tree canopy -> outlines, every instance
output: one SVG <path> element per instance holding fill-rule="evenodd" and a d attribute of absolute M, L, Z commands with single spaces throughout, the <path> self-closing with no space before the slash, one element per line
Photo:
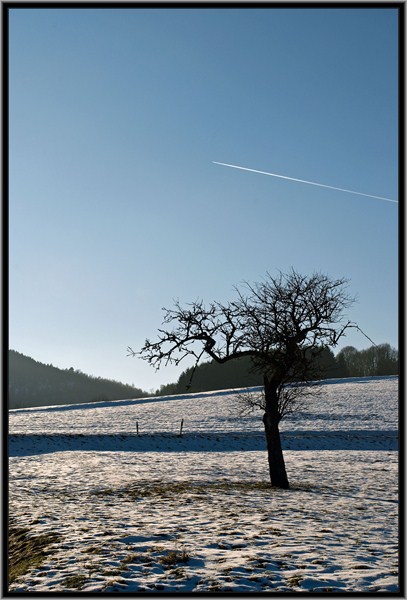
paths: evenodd
<path fill-rule="evenodd" d="M 175 324 L 174 328 L 160 329 L 158 340 L 154 342 L 147 339 L 140 352 L 136 353 L 129 347 L 130 353 L 137 354 L 156 368 L 171 363 L 178 364 L 188 356 L 194 356 L 197 365 L 204 354 L 220 364 L 234 359 L 248 356 L 252 358 L 255 368 L 262 372 L 279 371 L 279 377 L 289 380 L 305 374 L 304 367 L 308 368 L 310 358 L 325 347 L 335 346 L 347 329 L 358 326 L 343 318 L 343 311 L 352 304 L 353 300 L 346 292 L 347 279 L 331 280 L 328 276 L 318 273 L 308 277 L 291 270 L 287 275 L 280 273 L 276 278 L 268 274 L 264 281 L 252 285 L 246 282 L 244 292 L 235 287 L 237 298 L 227 303 L 212 302 L 206 307 L 201 299 L 182 307 L 177 300 L 173 309 L 163 309 L 165 313 L 163 325 Z M 309 354 L 304 363 L 305 349 Z"/>
<path fill-rule="evenodd" d="M 177 300 L 173 309 L 164 309 L 164 328 L 159 329 L 158 340 L 153 342 L 147 339 L 138 353 L 129 348 L 130 354 L 139 356 L 156 368 L 171 363 L 178 364 L 187 357 L 193 357 L 197 366 L 204 355 L 221 364 L 234 360 L 250 357 L 253 367 L 253 371 L 262 374 L 264 386 L 263 418 L 267 443 L 271 485 L 285 488 L 289 487 L 284 462 L 278 424 L 285 414 L 293 412 L 298 404 L 298 398 L 302 393 L 304 386 L 289 386 L 293 382 L 309 382 L 316 378 L 315 359 L 325 348 L 335 346 L 349 328 L 359 326 L 347 319 L 345 311 L 355 301 L 347 293 L 347 279 L 332 279 L 323 273 L 315 273 L 310 276 L 302 275 L 291 269 L 287 274 L 280 273 L 274 278 L 269 272 L 263 281 L 253 284 L 245 283 L 243 289 L 235 288 L 236 299 L 223 303 L 214 301 L 207 305 L 201 300 L 197 300 L 183 307 Z"/>

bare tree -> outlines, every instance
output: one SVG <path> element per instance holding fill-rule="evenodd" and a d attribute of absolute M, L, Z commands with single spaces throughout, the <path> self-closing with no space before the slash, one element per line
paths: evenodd
<path fill-rule="evenodd" d="M 316 273 L 310 276 L 303 276 L 292 269 L 286 274 L 281 273 L 275 278 L 268 273 L 264 281 L 252 285 L 245 282 L 243 292 L 236 287 L 237 299 L 225 304 L 213 302 L 206 307 L 200 299 L 183 308 L 177 300 L 173 309 L 165 309 L 164 329 L 159 329 L 158 341 L 152 342 L 148 338 L 139 353 L 128 348 L 131 355 L 139 355 L 157 369 L 163 364 L 178 364 L 187 357 L 194 357 L 196 367 L 204 354 L 220 364 L 246 355 L 252 358 L 253 370 L 262 374 L 264 383 L 264 393 L 261 404 L 266 437 L 271 485 L 283 488 L 289 487 L 281 444 L 279 426 L 281 419 L 298 407 L 298 388 L 291 386 L 292 382 L 310 382 L 315 376 L 315 357 L 326 347 L 336 346 L 348 328 L 359 326 L 344 318 L 344 312 L 354 301 L 347 293 L 347 279 L 332 280 L 324 274 Z"/>

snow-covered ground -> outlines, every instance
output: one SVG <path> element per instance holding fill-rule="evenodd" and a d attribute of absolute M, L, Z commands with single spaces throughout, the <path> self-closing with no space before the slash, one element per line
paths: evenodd
<path fill-rule="evenodd" d="M 269 488 L 261 411 L 241 418 L 235 415 L 236 392 L 232 391 L 149 399 L 14 410 L 10 413 L 10 514 L 13 525 L 30 528 L 32 535 L 56 533 L 59 537 L 45 563 L 10 585 L 10 592 L 52 592 L 79 590 L 86 592 L 207 592 L 295 591 L 398 592 L 398 473 L 397 469 L 398 377 L 334 381 L 320 386 L 319 394 L 302 411 L 281 423 L 287 470 L 291 486 L 288 491 Z M 184 432 L 179 437 L 181 418 Z"/>

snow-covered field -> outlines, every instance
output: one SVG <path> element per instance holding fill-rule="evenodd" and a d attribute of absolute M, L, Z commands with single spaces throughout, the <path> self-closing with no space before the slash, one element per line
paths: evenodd
<path fill-rule="evenodd" d="M 10 515 L 13 526 L 28 527 L 33 535 L 56 533 L 58 537 L 44 563 L 16 580 L 8 589 L 15 592 L 56 592 L 65 591 L 102 592 L 222 592 L 291 591 L 398 592 L 398 472 L 397 467 L 398 377 L 334 381 L 320 386 L 319 394 L 304 410 L 280 423 L 290 486 L 289 491 L 269 488 L 261 411 L 241 418 L 234 413 L 236 392 L 212 392 L 174 397 L 14 410 L 10 413 Z M 181 418 L 184 431 L 179 435 Z"/>

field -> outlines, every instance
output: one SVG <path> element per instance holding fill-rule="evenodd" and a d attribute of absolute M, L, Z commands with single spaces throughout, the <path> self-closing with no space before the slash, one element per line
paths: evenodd
<path fill-rule="evenodd" d="M 14 592 L 59 592 L 63 591 L 102 592 L 298 592 L 398 592 L 398 471 L 397 467 L 398 377 L 326 381 L 305 409 L 280 423 L 290 490 L 280 490 L 269 487 L 261 411 L 244 417 L 236 415 L 236 391 L 212 392 L 174 397 L 12 410 L 10 417 L 10 530 L 16 566 L 9 589 Z"/>

